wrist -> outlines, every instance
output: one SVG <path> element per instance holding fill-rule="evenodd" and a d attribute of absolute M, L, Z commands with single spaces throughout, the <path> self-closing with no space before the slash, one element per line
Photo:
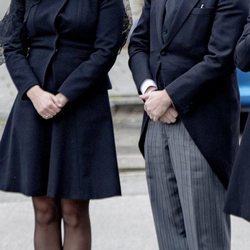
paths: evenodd
<path fill-rule="evenodd" d="M 32 87 L 27 91 L 26 95 L 27 95 L 29 99 L 31 99 L 35 96 L 39 94 L 37 93 L 40 93 L 41 89 L 42 90 L 39 85 L 36 85 Z"/>
<path fill-rule="evenodd" d="M 157 87 L 153 86 L 151 86 L 147 88 L 145 92 L 145 94 L 147 94 L 157 90 Z"/>
<path fill-rule="evenodd" d="M 164 96 L 165 96 L 165 98 L 167 102 L 172 104 L 172 100 L 167 91 L 165 90 L 167 89 L 163 89 L 162 91 Z"/>

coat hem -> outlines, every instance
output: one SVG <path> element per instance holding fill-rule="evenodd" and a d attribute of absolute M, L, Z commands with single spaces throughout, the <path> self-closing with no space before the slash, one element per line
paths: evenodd
<path fill-rule="evenodd" d="M 227 214 L 235 216 L 243 219 L 249 222 L 250 222 L 250 216 L 245 214 L 240 211 L 235 211 L 224 209 L 224 212 Z"/>
<path fill-rule="evenodd" d="M 55 194 L 50 192 L 44 193 L 27 192 L 22 190 L 17 190 L 8 188 L 4 188 L 0 187 L 0 191 L 6 192 L 17 193 L 22 194 L 28 197 L 40 197 L 45 196 L 51 198 L 60 199 L 79 200 L 94 200 L 103 199 L 107 198 L 118 197 L 122 195 L 121 192 L 117 192 L 105 194 L 96 195 L 98 194 L 88 195 L 81 195 L 59 194 Z"/>

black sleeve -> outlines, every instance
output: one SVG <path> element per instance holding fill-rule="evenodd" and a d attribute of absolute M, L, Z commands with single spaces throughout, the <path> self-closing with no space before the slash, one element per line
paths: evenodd
<path fill-rule="evenodd" d="M 132 34 L 129 46 L 129 57 L 130 55 L 129 64 L 130 68 L 139 93 L 140 93 L 140 87 L 144 80 L 148 79 L 152 79 L 152 75 L 150 69 L 149 62 L 150 40 L 150 12 L 151 4 L 150 0 L 145 0 L 145 4 L 140 18 L 136 27 Z"/>
<path fill-rule="evenodd" d="M 6 65 L 12 79 L 18 91 L 24 98 L 27 90 L 33 86 L 39 84 L 39 83 L 35 75 L 32 71 L 26 57 L 27 52 L 27 48 L 25 46 L 24 38 L 23 34 L 24 26 L 24 22 L 25 8 L 23 0 L 12 0 L 10 7 L 9 14 L 11 18 L 12 25 L 11 26 L 10 35 L 6 41 L 4 45 L 4 53 Z"/>

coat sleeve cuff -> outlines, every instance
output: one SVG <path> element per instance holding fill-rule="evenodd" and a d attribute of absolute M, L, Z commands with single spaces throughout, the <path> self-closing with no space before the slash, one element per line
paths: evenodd
<path fill-rule="evenodd" d="M 77 99 L 78 97 L 79 96 L 75 94 L 74 91 L 71 91 L 66 88 L 65 89 L 62 85 L 61 89 L 60 87 L 57 92 L 62 94 L 67 98 L 69 102 L 71 102 Z"/>
<path fill-rule="evenodd" d="M 165 88 L 165 89 L 168 94 L 169 95 L 172 102 L 172 104 L 177 111 L 183 114 L 188 113 L 190 109 L 191 103 L 187 104 L 183 101 L 179 93 L 177 93 L 177 92 L 173 86 L 169 85 Z"/>
<path fill-rule="evenodd" d="M 28 99 L 27 95 L 26 95 L 28 90 L 33 87 L 37 85 L 39 85 L 39 83 L 31 83 L 26 85 L 22 88 L 18 90 L 20 91 L 18 91 L 20 94 L 22 99 L 24 100 Z"/>

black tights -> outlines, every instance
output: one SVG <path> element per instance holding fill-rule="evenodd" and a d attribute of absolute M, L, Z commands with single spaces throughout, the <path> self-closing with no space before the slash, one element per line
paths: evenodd
<path fill-rule="evenodd" d="M 89 215 L 89 201 L 85 201 L 67 200 L 66 199 L 58 200 L 46 197 L 33 197 L 33 203 L 35 215 L 35 231 L 34 240 L 35 250 L 91 250 L 91 229 Z M 61 225 L 62 219 L 64 224 L 64 240 L 62 244 L 62 234 Z"/>

